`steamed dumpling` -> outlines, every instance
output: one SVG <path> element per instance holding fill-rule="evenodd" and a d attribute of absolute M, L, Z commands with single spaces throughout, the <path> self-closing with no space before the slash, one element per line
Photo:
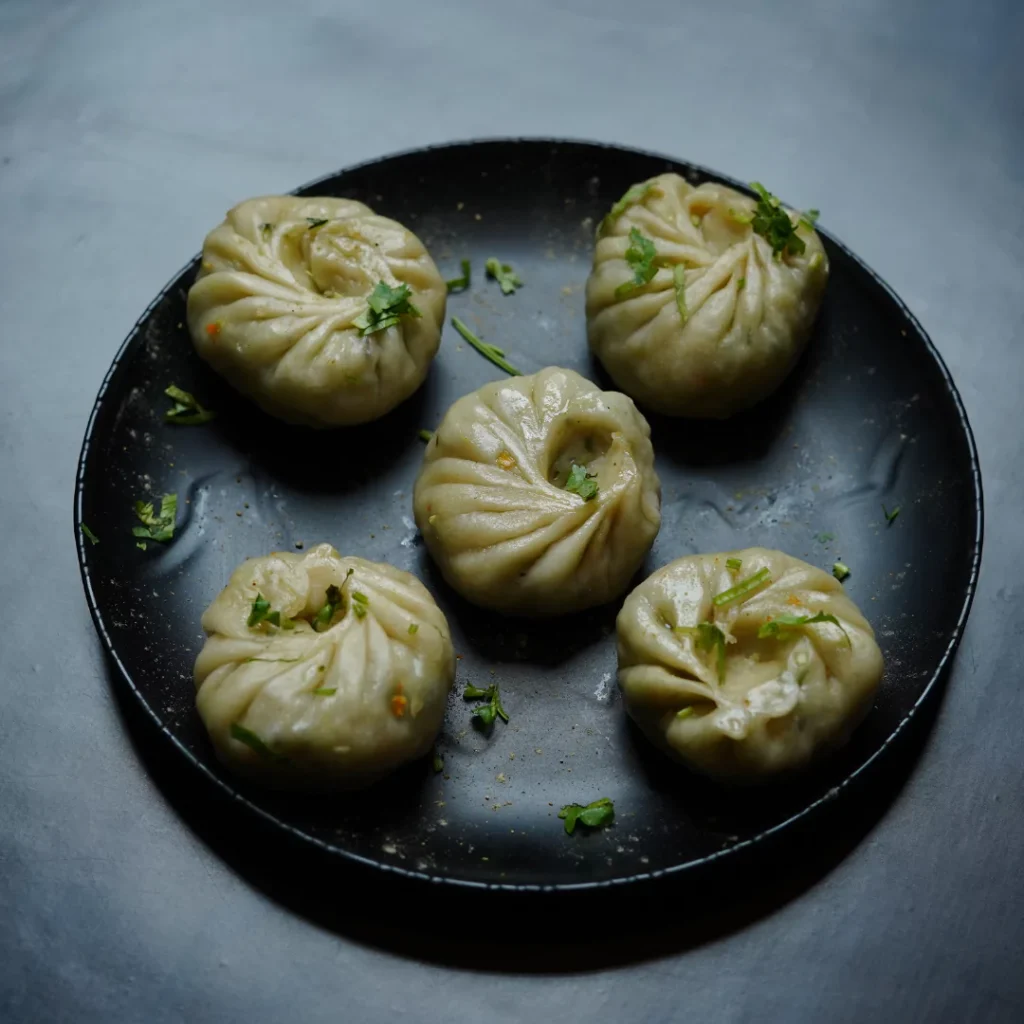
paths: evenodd
<path fill-rule="evenodd" d="M 447 696 L 454 679 L 454 657 L 447 621 L 426 589 L 414 576 L 390 566 L 342 555 L 323 543 L 305 554 L 277 553 L 244 562 L 203 615 L 202 626 L 209 636 L 194 665 L 198 709 L 220 758 L 233 770 L 280 787 L 349 788 L 363 785 L 428 752 L 442 724 Z"/>
<path fill-rule="evenodd" d="M 630 189 L 601 225 L 587 288 L 588 337 L 592 349 L 618 386 L 640 403 L 658 412 L 674 416 L 724 418 L 754 404 L 773 392 L 788 374 L 808 341 L 828 278 L 828 262 L 818 235 L 803 216 L 779 208 L 775 214 L 796 227 L 788 247 L 778 252 L 751 224 L 756 202 L 734 190 L 711 182 L 694 187 L 677 174 L 663 174 Z"/>
<path fill-rule="evenodd" d="M 501 611 L 536 616 L 560 614 L 604 603 L 622 593 L 653 543 L 660 524 L 660 484 L 654 470 L 648 424 L 629 398 L 616 392 L 604 392 L 572 370 L 548 368 L 537 373 L 488 384 L 453 403 L 427 447 L 414 493 L 414 515 L 429 551 L 452 586 L 472 602 Z"/>
<path fill-rule="evenodd" d="M 289 422 L 319 427 L 359 424 L 379 418 L 411 395 L 423 381 L 439 345 L 447 294 L 446 285 L 421 241 L 401 224 L 376 214 L 364 204 L 346 199 L 269 196 L 241 202 L 205 240 L 200 272 L 188 295 L 188 325 L 198 353 L 231 383 L 268 412 Z"/>
<path fill-rule="evenodd" d="M 742 551 L 682 557 L 654 573 L 629 595 L 618 617 L 619 679 L 627 711 L 651 740 L 688 766 L 713 777 L 736 781 L 753 781 L 804 766 L 822 752 L 842 745 L 868 712 L 883 671 L 883 659 L 869 624 L 832 575 L 779 551 L 753 548 Z M 831 618 L 807 623 L 820 613 Z"/>

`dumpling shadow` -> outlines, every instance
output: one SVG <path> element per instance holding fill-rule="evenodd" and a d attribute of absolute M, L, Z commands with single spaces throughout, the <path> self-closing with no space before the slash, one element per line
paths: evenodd
<path fill-rule="evenodd" d="M 256 473 L 296 491 L 315 494 L 342 494 L 377 477 L 418 442 L 417 436 L 437 385 L 436 372 L 432 370 L 420 388 L 404 402 L 380 419 L 362 425 L 321 430 L 288 424 L 265 412 L 204 365 L 194 376 L 201 381 L 206 403 L 217 411 L 217 416 L 207 427 L 222 444 L 247 461 Z"/>
<path fill-rule="evenodd" d="M 419 575 L 426 578 L 430 589 L 445 612 L 457 625 L 461 640 L 483 659 L 496 663 L 519 661 L 551 667 L 569 660 L 582 650 L 605 638 L 613 631 L 621 600 L 617 600 L 595 608 L 554 618 L 534 618 L 508 615 L 476 606 L 457 593 L 446 581 L 432 559 L 423 552 Z"/>

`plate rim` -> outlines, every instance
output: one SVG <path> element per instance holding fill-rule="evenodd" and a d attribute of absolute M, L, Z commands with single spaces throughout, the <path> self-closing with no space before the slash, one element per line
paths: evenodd
<path fill-rule="evenodd" d="M 984 542 L 984 494 L 977 445 L 960 392 L 942 356 L 921 323 L 893 288 L 867 263 L 828 231 L 816 225 L 815 229 L 869 275 L 916 330 L 952 398 L 958 423 L 967 443 L 973 497 L 974 532 L 971 562 L 963 603 L 944 650 L 921 693 L 898 724 L 870 756 L 832 788 L 784 820 L 726 848 L 661 869 L 613 878 L 567 883 L 520 883 L 476 880 L 421 871 L 378 860 L 330 844 L 275 816 L 211 770 L 170 731 L 139 690 L 118 653 L 94 592 L 87 556 L 88 546 L 82 530 L 86 468 L 94 438 L 95 427 L 113 381 L 151 313 L 164 300 L 185 273 L 201 259 L 201 252 L 194 255 L 175 273 L 142 312 L 119 347 L 101 383 L 88 419 L 76 469 L 73 517 L 76 551 L 88 608 L 105 653 L 132 694 L 156 728 L 184 759 L 226 796 L 263 820 L 298 840 L 328 854 L 376 871 L 391 872 L 406 878 L 465 889 L 523 892 L 575 892 L 611 888 L 689 874 L 767 843 L 820 812 L 848 788 L 861 781 L 893 743 L 903 736 L 924 703 L 932 698 L 961 641 L 977 590 Z M 515 136 L 484 136 L 408 148 L 367 159 L 314 178 L 286 194 L 302 195 L 326 181 L 392 160 L 422 156 L 432 152 L 489 145 L 581 146 L 664 161 L 725 183 L 746 194 L 752 194 L 745 183 L 701 164 L 638 147 L 581 138 L 519 135 Z"/>

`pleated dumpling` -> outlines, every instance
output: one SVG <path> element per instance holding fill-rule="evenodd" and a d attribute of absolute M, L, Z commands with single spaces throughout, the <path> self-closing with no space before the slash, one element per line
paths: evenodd
<path fill-rule="evenodd" d="M 323 543 L 305 554 L 277 553 L 244 562 L 203 615 L 202 626 L 209 636 L 194 665 L 198 709 L 220 758 L 234 770 L 276 786 L 343 789 L 361 786 L 428 752 L 442 724 L 447 696 L 454 679 L 454 657 L 447 621 L 427 590 L 414 576 L 388 565 L 342 555 Z"/>
<path fill-rule="evenodd" d="M 248 200 L 233 208 L 205 240 L 200 272 L 188 296 L 188 326 L 198 353 L 215 369 L 268 412 L 290 422 L 318 427 L 359 424 L 379 418 L 411 395 L 422 384 L 440 342 L 446 303 L 447 287 L 422 242 L 401 224 L 377 214 L 360 202 L 328 197 L 271 196 Z"/>
<path fill-rule="evenodd" d="M 617 392 L 604 392 L 572 370 L 548 368 L 537 373 L 488 384 L 453 403 L 427 447 L 414 493 L 414 513 L 427 547 L 451 585 L 472 602 L 501 611 L 532 616 L 555 615 L 601 604 L 622 594 L 650 548 L 660 526 L 660 485 L 654 469 L 648 424 L 629 398 Z"/>
<path fill-rule="evenodd" d="M 618 617 L 619 681 L 628 713 L 657 745 L 692 768 L 716 778 L 740 782 L 756 781 L 800 768 L 825 751 L 842 745 L 870 708 L 883 671 L 883 661 L 871 627 L 832 575 L 779 551 L 753 548 L 741 551 L 682 557 L 654 573 L 628 596 Z"/>
<path fill-rule="evenodd" d="M 792 368 L 809 338 L 828 278 L 828 259 L 809 217 L 786 210 L 764 189 L 758 202 L 726 186 L 706 182 L 695 188 L 677 174 L 664 174 L 631 188 L 603 221 L 598 233 L 586 302 L 589 344 L 618 386 L 642 405 L 661 413 L 678 416 L 724 418 L 756 403 L 776 389 Z"/>

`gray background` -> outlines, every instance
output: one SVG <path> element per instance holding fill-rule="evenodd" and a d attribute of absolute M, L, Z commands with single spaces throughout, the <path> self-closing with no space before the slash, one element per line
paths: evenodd
<path fill-rule="evenodd" d="M 4 550 L 0 589 L 0 1019 L 15 1021 L 507 1021 L 560 1019 L 749 1021 L 1020 1020 L 1024 1014 L 1020 856 L 1024 836 L 1021 552 L 1024 216 L 1024 9 L 1015 2 L 674 3 L 643 0 L 393 3 L 7 2 L 0 6 L 0 324 L 0 513 Z M 397 925 L 426 911 L 413 892 L 385 911 L 379 891 L 361 888 L 327 917 L 315 911 L 317 878 L 300 900 L 277 891 L 290 862 L 252 869 L 239 845 L 258 841 L 184 790 L 111 689 L 78 579 L 71 525 L 72 486 L 79 444 L 96 391 L 121 338 L 228 206 L 246 195 L 286 190 L 330 170 L 392 151 L 455 138 L 518 134 L 591 138 L 664 151 L 748 179 L 822 209 L 826 226 L 886 278 L 928 329 L 958 382 L 978 439 L 988 506 L 986 550 L 978 599 L 939 714 L 912 747 L 898 785 L 869 811 L 853 810 L 767 866 L 739 901 L 726 890 L 691 913 L 683 896 L 637 910 L 645 938 L 625 940 L 611 915 L 579 936 L 574 915 L 531 939 L 520 909 L 484 898 L 459 906 L 466 943 L 423 943 Z"/>

